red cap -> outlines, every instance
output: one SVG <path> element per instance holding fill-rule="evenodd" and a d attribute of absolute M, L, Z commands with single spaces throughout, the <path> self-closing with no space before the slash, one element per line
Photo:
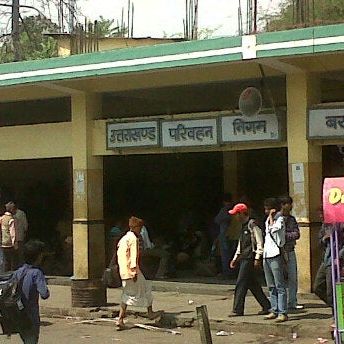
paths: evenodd
<path fill-rule="evenodd" d="M 239 203 L 235 205 L 232 210 L 230 210 L 227 212 L 231 215 L 234 215 L 240 213 L 246 213 L 248 210 L 248 208 L 246 204 L 242 203 Z"/>

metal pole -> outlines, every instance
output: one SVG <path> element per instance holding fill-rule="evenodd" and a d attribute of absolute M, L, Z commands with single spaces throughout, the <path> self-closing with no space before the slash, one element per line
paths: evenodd
<path fill-rule="evenodd" d="M 212 336 L 211 336 L 209 320 L 208 316 L 207 307 L 204 305 L 201 306 L 196 308 L 197 317 L 199 326 L 200 335 L 202 344 L 212 344 Z"/>
<path fill-rule="evenodd" d="M 253 27 L 254 33 L 257 33 L 257 6 L 258 8 L 257 3 L 258 0 L 254 0 L 254 7 L 253 12 L 254 10 L 253 17 Z"/>
<path fill-rule="evenodd" d="M 20 5 L 19 0 L 13 0 L 12 3 L 12 37 L 14 52 L 14 61 L 20 61 L 21 59 L 20 43 L 19 26 L 20 15 L 19 12 Z"/>
<path fill-rule="evenodd" d="M 330 238 L 331 256 L 331 265 L 332 281 L 333 303 L 333 308 L 335 323 L 335 328 L 334 332 L 335 342 L 337 344 L 341 344 L 340 339 L 340 335 L 338 331 L 338 327 L 337 306 L 336 286 L 337 278 L 337 273 L 336 269 L 335 262 L 338 257 L 336 255 L 336 244 L 337 246 L 336 237 L 336 229 L 332 227 L 332 230 Z"/>

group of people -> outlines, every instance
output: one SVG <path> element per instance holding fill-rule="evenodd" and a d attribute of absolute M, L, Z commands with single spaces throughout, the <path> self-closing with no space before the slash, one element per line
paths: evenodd
<path fill-rule="evenodd" d="M 28 229 L 28 223 L 25 212 L 18 208 L 15 202 L 11 201 L 6 203 L 3 210 L 1 211 L 0 220 L 1 229 L 0 234 L 0 273 L 4 273 L 13 272 L 12 278 L 20 281 L 21 289 L 21 298 L 28 321 L 26 325 L 21 327 L 19 334 L 24 344 L 38 344 L 40 328 L 39 303 L 38 302 L 39 294 L 44 300 L 50 296 L 47 286 L 45 276 L 40 267 L 42 263 L 45 247 L 43 242 L 36 240 L 26 241 Z"/>
<path fill-rule="evenodd" d="M 26 215 L 24 211 L 18 208 L 15 202 L 11 201 L 6 203 L 0 217 L 1 230 L 0 245 L 0 272 L 14 271 L 19 266 L 23 263 L 23 249 L 28 230 L 28 223 Z"/>
<path fill-rule="evenodd" d="M 249 289 L 261 307 L 258 315 L 264 315 L 266 320 L 274 320 L 278 322 L 284 322 L 288 320 L 288 313 L 301 310 L 305 307 L 298 303 L 297 297 L 298 285 L 298 273 L 295 246 L 300 237 L 300 230 L 295 217 L 291 214 L 294 202 L 290 196 L 286 196 L 266 199 L 264 205 L 265 219 L 263 223 L 254 215 L 252 209 L 245 203 L 230 204 L 230 197 L 226 196 L 224 205 L 215 219 L 220 226 L 218 236 L 216 240 L 220 249 L 222 266 L 226 265 L 223 271 L 231 273 L 236 269 L 237 275 L 233 305 L 232 316 L 243 316 L 245 309 L 245 299 Z M 147 307 L 149 317 L 153 318 L 159 314 L 152 310 L 152 294 L 151 283 L 142 272 L 142 260 L 147 252 L 154 247 L 149 238 L 148 233 L 143 220 L 132 216 L 129 220 L 129 230 L 116 244 L 116 255 L 123 286 L 123 290 L 118 327 L 124 329 L 124 319 L 127 306 L 136 306 Z M 319 236 L 320 243 L 324 248 L 324 257 L 315 280 L 314 289 L 315 293 L 330 306 L 332 306 L 331 262 L 330 243 L 331 227 L 323 223 Z M 228 243 L 226 231 L 233 220 L 240 224 L 237 240 Z M 269 292 L 268 298 L 262 290 L 262 269 Z M 168 256 L 160 252 L 157 256 L 163 257 L 162 269 L 166 272 Z M 340 253 L 340 257 L 344 257 L 344 246 Z M 231 252 L 235 243 L 235 251 Z"/>
<path fill-rule="evenodd" d="M 250 210 L 246 204 L 239 203 L 229 210 L 228 214 L 235 217 L 242 226 L 236 251 L 233 258 L 228 266 L 233 269 L 240 265 L 236 284 L 233 307 L 233 316 L 239 316 L 244 314 L 245 297 L 249 289 L 262 308 L 259 314 L 264 315 L 266 320 L 276 319 L 277 322 L 284 322 L 288 320 L 288 311 L 293 311 L 304 308 L 297 303 L 297 264 L 295 250 L 296 241 L 300 238 L 300 231 L 295 217 L 291 215 L 293 201 L 290 196 L 265 199 L 264 206 L 266 217 L 264 231 L 260 228 L 255 219 L 251 217 Z M 262 264 L 270 296 L 268 300 L 259 281 L 259 268 Z"/>

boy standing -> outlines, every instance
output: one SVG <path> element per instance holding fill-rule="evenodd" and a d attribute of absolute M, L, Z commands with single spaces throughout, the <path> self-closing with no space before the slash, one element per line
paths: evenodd
<path fill-rule="evenodd" d="M 242 203 L 238 203 L 228 213 L 236 217 L 242 226 L 240 237 L 236 252 L 233 259 L 230 264 L 230 268 L 234 269 L 236 266 L 239 259 L 240 261 L 240 267 L 235 289 L 233 309 L 233 314 L 239 316 L 244 314 L 244 308 L 245 298 L 248 290 L 250 290 L 263 309 L 257 314 L 269 314 L 270 303 L 264 293 L 258 280 L 257 271 L 261 264 L 261 259 L 263 251 L 263 239 L 261 229 L 256 224 L 254 220 L 249 217 L 248 212 L 248 207 Z"/>
<path fill-rule="evenodd" d="M 14 277 L 19 280 L 23 278 L 22 287 L 22 300 L 24 308 L 27 313 L 28 317 L 31 321 L 31 326 L 20 333 L 20 336 L 24 344 L 37 344 L 39 339 L 40 326 L 39 305 L 39 294 L 42 299 L 47 299 L 50 295 L 46 282 L 44 274 L 39 267 L 42 261 L 44 245 L 45 244 L 37 240 L 32 240 L 24 245 L 24 256 L 25 264 L 14 273 Z"/>
<path fill-rule="evenodd" d="M 263 258 L 264 271 L 267 285 L 269 289 L 271 306 L 270 313 L 264 319 L 269 320 L 276 319 L 277 322 L 284 322 L 288 320 L 287 313 L 287 304 L 286 283 L 283 271 L 284 267 L 283 257 L 281 251 L 285 243 L 285 226 L 283 218 L 279 211 L 279 205 L 276 199 L 267 199 L 264 203 L 265 212 L 267 216 L 266 225 L 266 231 Z"/>
<path fill-rule="evenodd" d="M 290 215 L 293 207 L 293 201 L 291 197 L 287 196 L 280 197 L 281 209 L 281 213 L 284 219 L 285 225 L 286 235 L 284 249 L 287 259 L 288 283 L 287 281 L 288 293 L 288 310 L 295 310 L 304 309 L 303 305 L 299 305 L 297 302 L 298 278 L 297 277 L 297 262 L 295 250 L 296 241 L 300 238 L 300 232 L 298 224 L 294 216 Z"/>

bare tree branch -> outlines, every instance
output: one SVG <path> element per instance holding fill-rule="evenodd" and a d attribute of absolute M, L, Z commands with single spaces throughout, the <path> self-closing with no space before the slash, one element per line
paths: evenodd
<path fill-rule="evenodd" d="M 45 14 L 35 7 L 34 6 L 24 5 L 19 5 L 20 8 L 26 8 L 36 10 L 42 17 L 46 18 Z M 4 3 L 0 3 L 0 6 L 9 7 L 13 8 L 11 4 Z"/>

